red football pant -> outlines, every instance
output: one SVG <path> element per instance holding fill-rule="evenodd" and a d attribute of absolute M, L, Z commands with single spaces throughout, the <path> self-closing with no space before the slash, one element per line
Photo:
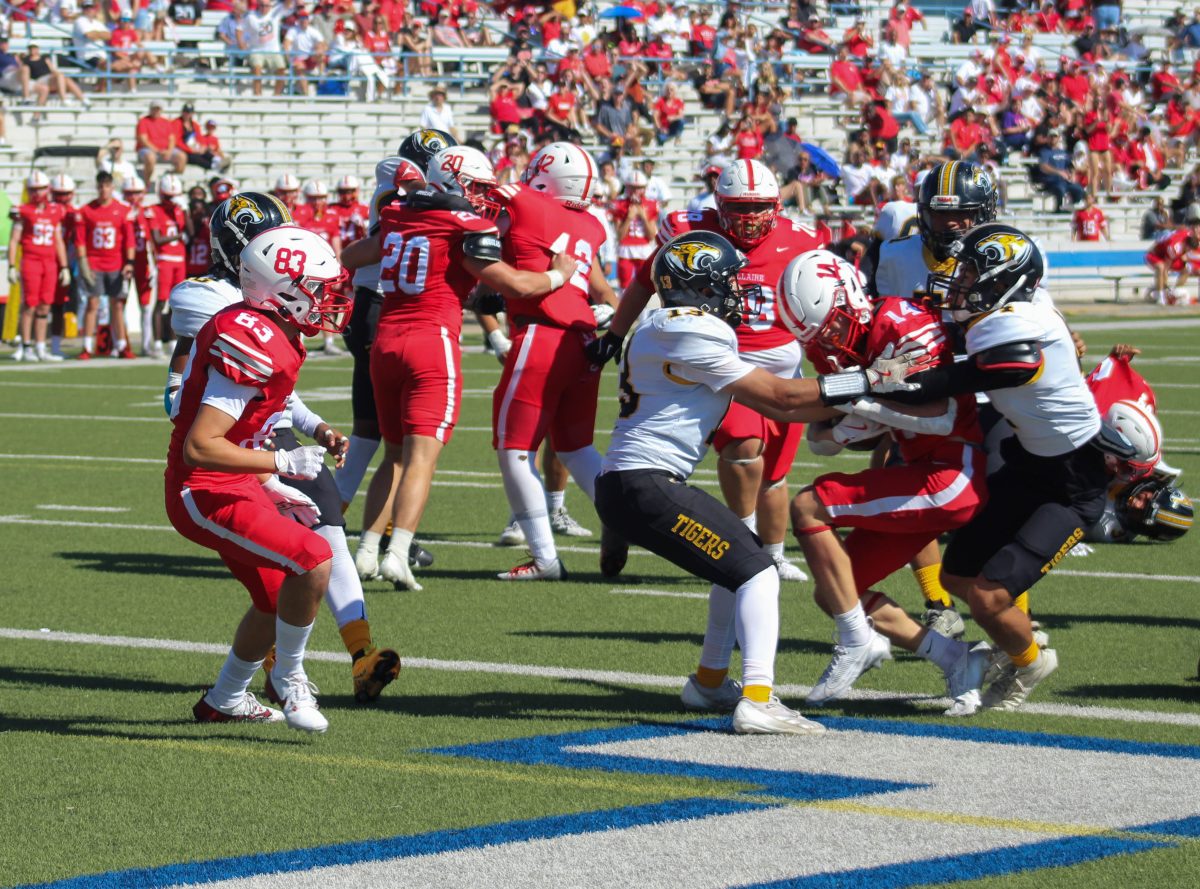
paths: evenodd
<path fill-rule="evenodd" d="M 449 444 L 458 416 L 462 393 L 461 357 L 457 333 L 442 327 L 406 331 L 401 335 L 385 335 L 376 339 L 372 348 L 370 371 L 381 434 L 386 441 L 397 445 L 408 435 L 421 435 L 435 438 L 444 444 Z"/>
<path fill-rule="evenodd" d="M 247 588 L 256 609 L 274 614 L 280 586 L 289 575 L 302 575 L 331 558 L 332 552 L 326 540 L 310 529 L 280 514 L 255 476 L 230 476 L 231 483 L 215 488 L 198 488 L 174 483 L 168 478 L 166 485 L 166 509 L 171 523 L 182 536 L 219 554 L 234 576 Z"/>
<path fill-rule="evenodd" d="M 20 265 L 20 274 L 23 302 L 27 307 L 50 306 L 56 302 L 59 269 L 55 257 L 23 256 Z"/>
<path fill-rule="evenodd" d="M 729 409 L 713 436 L 713 445 L 719 454 L 727 444 L 738 440 L 757 439 L 764 443 L 762 452 L 764 481 L 774 483 L 786 477 L 791 468 L 804 432 L 804 425 L 800 423 L 783 423 L 769 419 L 750 408 L 735 402 L 730 404 Z"/>
<path fill-rule="evenodd" d="M 535 451 L 548 434 L 556 451 L 568 453 L 593 444 L 600 370 L 592 365 L 583 350 L 590 334 L 539 324 L 530 324 L 517 333 L 493 398 L 493 448 Z"/>
<path fill-rule="evenodd" d="M 181 261 L 176 262 L 160 261 L 158 265 L 157 298 L 158 303 L 167 303 L 171 290 L 185 279 L 185 264 Z"/>
<path fill-rule="evenodd" d="M 622 289 L 627 288 L 634 279 L 640 267 L 646 260 L 619 258 L 617 271 L 619 284 Z"/>

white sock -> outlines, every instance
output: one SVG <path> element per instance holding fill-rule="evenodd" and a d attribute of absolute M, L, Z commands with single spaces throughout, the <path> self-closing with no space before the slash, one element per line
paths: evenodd
<path fill-rule="evenodd" d="M 256 672 L 261 668 L 263 661 L 252 662 L 241 660 L 231 650 L 218 676 L 217 680 L 207 694 L 207 698 L 213 707 L 229 709 L 240 701 L 246 692 Z"/>
<path fill-rule="evenodd" d="M 558 458 L 568 470 L 572 478 L 588 497 L 591 502 L 595 500 L 595 480 L 601 469 L 602 459 L 595 447 L 590 445 L 570 452 L 558 452 Z"/>
<path fill-rule="evenodd" d="M 154 307 L 152 303 L 142 307 L 141 325 L 142 329 L 142 343 L 144 351 L 148 351 L 154 342 L 153 325 L 153 315 Z"/>
<path fill-rule="evenodd" d="M 704 667 L 719 670 L 727 670 L 736 638 L 735 613 L 737 601 L 735 592 L 715 584 L 710 588 L 707 624 L 699 664 Z"/>
<path fill-rule="evenodd" d="M 365 475 L 371 461 L 380 444 L 380 440 L 351 435 L 344 465 L 335 471 L 335 481 L 342 503 L 351 503 Z"/>
<path fill-rule="evenodd" d="M 117 352 L 123 351 L 127 345 L 127 341 L 124 339 L 116 339 L 114 349 Z"/>
<path fill-rule="evenodd" d="M 784 554 L 785 545 L 784 541 L 777 543 L 764 543 L 763 548 L 774 560 L 778 561 L 784 559 L 785 553 Z"/>
<path fill-rule="evenodd" d="M 961 655 L 963 650 L 967 648 L 967 643 L 953 640 L 943 636 L 934 631 L 930 630 L 920 644 L 916 652 L 918 656 L 934 663 L 944 671 L 949 670 Z"/>
<path fill-rule="evenodd" d="M 393 528 L 388 547 L 388 553 L 400 559 L 407 565 L 410 549 L 414 535 L 414 531 L 396 528 Z"/>
<path fill-rule="evenodd" d="M 856 603 L 851 610 L 843 614 L 834 615 L 839 637 L 839 643 L 846 647 L 853 647 L 863 645 L 870 641 L 872 630 L 860 603 Z"/>
<path fill-rule="evenodd" d="M 95 346 L 94 337 L 84 336 L 83 339 L 83 347 L 85 351 L 93 352 Z"/>
<path fill-rule="evenodd" d="M 758 685 L 773 686 L 774 666 L 779 630 L 779 575 L 773 566 L 763 570 L 742 584 L 736 591 L 736 618 L 737 636 L 742 652 L 742 685 Z"/>
<path fill-rule="evenodd" d="M 545 492 L 534 462 L 535 452 L 501 448 L 498 452 L 499 465 L 506 495 L 517 522 L 526 536 L 527 544 L 538 566 L 542 568 L 549 566 L 558 558 L 547 511 Z"/>
<path fill-rule="evenodd" d="M 314 625 L 300 626 L 291 625 L 276 617 L 276 663 L 272 673 L 281 677 L 285 677 L 296 673 L 304 674 L 303 657 L 307 641 Z"/>
<path fill-rule="evenodd" d="M 46 353 L 46 345 L 44 341 L 39 342 L 35 342 L 34 346 L 35 352 L 39 357 L 44 357 Z"/>
<path fill-rule="evenodd" d="M 741 520 L 752 532 L 757 533 L 757 517 L 756 512 L 753 512 L 747 516 L 741 518 Z"/>
<path fill-rule="evenodd" d="M 369 531 L 363 531 L 361 535 L 358 551 L 364 551 L 370 553 L 378 554 L 379 547 L 382 539 L 382 534 Z"/>
<path fill-rule="evenodd" d="M 366 619 L 365 603 L 361 582 L 347 544 L 343 527 L 326 525 L 316 529 L 317 533 L 329 542 L 332 552 L 330 579 L 326 592 L 325 600 L 339 628 L 354 620 Z"/>
<path fill-rule="evenodd" d="M 548 512 L 552 515 L 565 507 L 565 491 L 546 491 L 546 503 Z"/>

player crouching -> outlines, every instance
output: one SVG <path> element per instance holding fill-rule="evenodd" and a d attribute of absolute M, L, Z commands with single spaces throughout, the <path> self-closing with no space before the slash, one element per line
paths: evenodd
<path fill-rule="evenodd" d="M 289 726 L 311 732 L 324 732 L 329 724 L 320 712 L 303 664 L 304 650 L 330 577 L 332 553 L 327 540 L 279 510 L 278 498 L 292 498 L 300 505 L 307 499 L 278 480 L 271 482 L 275 500 L 259 479 L 275 473 L 286 478 L 313 479 L 323 466 L 324 447 L 311 446 L 271 452 L 261 449 L 284 410 L 306 355 L 302 337 L 324 330 L 340 331 L 348 316 L 349 302 L 333 292 L 344 273 L 334 253 L 319 237 L 288 225 L 257 234 L 241 251 L 240 283 L 243 302 L 218 311 L 198 332 L 171 417 L 175 427 L 169 447 L 165 489 L 167 514 L 173 526 L 186 538 L 215 551 L 249 591 L 253 604 L 238 627 L 232 649 L 216 683 L 193 709 L 198 720 L 286 720 Z M 269 678 L 285 704 L 282 713 L 260 705 L 247 688 L 275 642 L 276 661 Z"/>

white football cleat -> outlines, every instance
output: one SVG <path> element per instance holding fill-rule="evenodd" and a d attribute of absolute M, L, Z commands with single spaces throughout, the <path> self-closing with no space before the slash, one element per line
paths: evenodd
<path fill-rule="evenodd" d="M 1022 668 L 1011 666 L 984 692 L 982 699 L 982 708 L 987 709 L 1010 711 L 1018 709 L 1037 685 L 1049 676 L 1059 666 L 1055 649 L 1042 649 L 1032 664 Z"/>
<path fill-rule="evenodd" d="M 525 535 L 518 522 L 514 519 L 507 525 L 501 533 L 497 542 L 501 546 L 521 546 L 526 544 L 527 540 Z"/>
<path fill-rule="evenodd" d="M 742 696 L 742 688 L 740 683 L 728 677 L 716 688 L 709 688 L 700 684 L 692 673 L 681 690 L 680 698 L 685 709 L 718 712 L 729 712 L 734 710 Z"/>
<path fill-rule="evenodd" d="M 210 702 L 207 691 L 193 707 L 193 713 L 197 722 L 279 722 L 285 719 L 283 712 L 260 704 L 252 693 L 246 692 L 238 702 L 229 707 L 220 707 Z"/>
<path fill-rule="evenodd" d="M 357 573 L 361 580 L 374 580 L 380 578 L 379 567 L 379 555 L 378 550 L 368 550 L 360 546 L 355 555 L 355 565 Z"/>
<path fill-rule="evenodd" d="M 320 713 L 315 696 L 319 691 L 301 671 L 284 677 L 273 671 L 270 676 L 272 686 L 279 694 L 283 702 L 283 716 L 289 727 L 312 733 L 322 733 L 326 731 L 329 724 L 327 719 Z"/>
<path fill-rule="evenodd" d="M 333 340 L 325 342 L 322 348 L 323 354 L 330 357 L 337 357 L 345 354 L 344 350 L 337 346 Z"/>
<path fill-rule="evenodd" d="M 544 567 L 539 567 L 536 561 L 532 559 L 528 562 L 516 566 L 508 571 L 497 574 L 498 579 L 505 581 L 562 580 L 567 578 L 567 572 L 560 559 L 556 558 L 553 562 Z"/>
<path fill-rule="evenodd" d="M 809 693 L 805 701 L 811 706 L 819 706 L 847 695 L 859 677 L 869 670 L 879 666 L 883 661 L 892 659 L 889 641 L 880 634 L 873 631 L 870 640 L 864 645 L 849 647 L 835 643 L 833 658 L 816 685 Z"/>
<path fill-rule="evenodd" d="M 992 685 L 1003 675 L 1012 669 L 1012 661 L 1006 653 L 999 649 L 995 649 L 991 652 L 990 661 L 984 676 L 984 685 Z M 1034 629 L 1032 635 L 1033 640 L 1041 650 L 1049 647 L 1049 634 L 1035 627 L 1041 626 L 1036 622 L 1032 622 Z"/>
<path fill-rule="evenodd" d="M 389 550 L 379 562 L 378 574 L 381 578 L 390 582 L 398 589 L 404 588 L 413 591 L 421 591 L 423 588 L 416 579 L 409 564 L 408 557 L 398 558 Z"/>
<path fill-rule="evenodd" d="M 561 507 L 550 515 L 551 530 L 556 534 L 572 537 L 590 537 L 594 533 L 580 525 L 570 516 L 565 507 Z M 522 543 L 525 538 L 522 534 Z"/>
<path fill-rule="evenodd" d="M 988 644 L 982 642 L 973 646 L 962 642 L 962 651 L 954 665 L 944 673 L 947 686 L 947 694 L 953 703 L 943 714 L 947 716 L 958 717 L 975 715 L 981 705 L 981 692 L 985 674 L 991 661 L 992 652 Z"/>
<path fill-rule="evenodd" d="M 773 693 L 767 703 L 757 703 L 746 697 L 740 698 L 733 713 L 732 724 L 734 732 L 740 734 L 782 734 L 813 735 L 826 732 L 826 728 L 819 723 L 807 719 L 797 712 L 784 705 Z"/>
<path fill-rule="evenodd" d="M 961 640 L 965 632 L 965 623 L 958 611 L 951 606 L 926 609 L 922 617 L 922 625 L 949 639 Z"/>
<path fill-rule="evenodd" d="M 803 582 L 809 579 L 808 575 L 794 563 L 788 560 L 783 556 L 773 556 L 773 560 L 777 569 L 779 575 L 780 581 Z"/>

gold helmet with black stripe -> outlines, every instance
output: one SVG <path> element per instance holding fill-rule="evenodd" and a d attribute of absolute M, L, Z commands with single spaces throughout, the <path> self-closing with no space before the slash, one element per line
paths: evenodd
<path fill-rule="evenodd" d="M 981 165 L 963 161 L 950 161 L 936 165 L 922 182 L 918 199 L 918 224 L 922 240 L 938 260 L 944 261 L 949 255 L 951 246 L 973 227 L 994 220 L 997 214 L 997 191 L 990 175 Z"/>

